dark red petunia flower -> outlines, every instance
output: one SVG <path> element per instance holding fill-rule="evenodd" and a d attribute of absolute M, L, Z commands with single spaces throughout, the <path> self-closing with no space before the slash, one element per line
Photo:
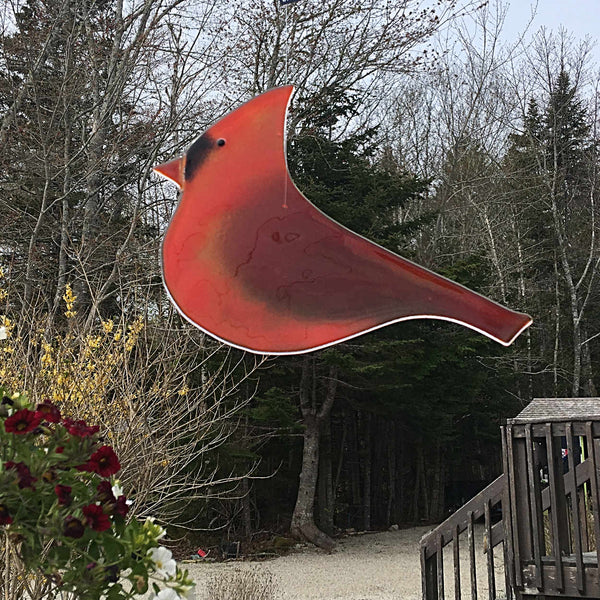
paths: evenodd
<path fill-rule="evenodd" d="M 112 512 L 112 506 L 116 503 L 116 499 L 112 491 L 112 487 L 109 481 L 104 480 L 99 483 L 97 487 L 97 498 L 100 504 L 107 504 Z"/>
<path fill-rule="evenodd" d="M 127 500 L 125 495 L 120 495 L 117 499 L 113 510 L 113 514 L 117 514 L 122 517 L 126 517 L 129 511 L 129 507 L 127 504 Z"/>
<path fill-rule="evenodd" d="M 71 486 L 60 485 L 56 485 L 54 488 L 55 493 L 58 498 L 58 503 L 63 506 L 68 506 L 72 503 L 72 499 L 71 494 L 72 490 Z"/>
<path fill-rule="evenodd" d="M 42 419 L 48 422 L 54 423 L 58 423 L 61 418 L 61 414 L 59 409 L 52 403 L 46 400 L 45 402 L 37 405 L 36 410 L 37 414 L 41 415 Z"/>
<path fill-rule="evenodd" d="M 64 524 L 63 533 L 66 537 L 70 537 L 76 539 L 80 538 L 83 536 L 85 529 L 83 523 L 78 519 L 74 517 L 70 516 L 65 519 Z"/>
<path fill-rule="evenodd" d="M 104 510 L 108 514 L 119 515 L 125 518 L 128 513 L 129 507 L 127 504 L 127 500 L 125 495 L 120 495 L 117 499 L 114 495 L 111 484 L 107 481 L 102 481 L 97 487 L 97 498 Z"/>
<path fill-rule="evenodd" d="M 99 426 L 88 426 L 84 420 L 73 420 L 66 418 L 61 422 L 71 435 L 83 438 L 89 437 L 99 431 Z"/>
<path fill-rule="evenodd" d="M 5 464 L 5 468 L 8 470 L 13 470 L 17 471 L 19 478 L 18 487 L 22 489 L 29 488 L 36 490 L 33 484 L 38 478 L 33 477 L 29 469 L 26 464 L 22 462 L 16 463 L 12 461 L 7 461 Z"/>
<path fill-rule="evenodd" d="M 64 447 L 62 446 L 60 446 L 55 449 L 55 453 L 60 454 L 64 453 Z"/>
<path fill-rule="evenodd" d="M 111 523 L 108 517 L 104 512 L 101 506 L 94 504 L 82 507 L 83 512 L 88 526 L 95 531 L 100 532 L 107 530 L 111 527 Z"/>
<path fill-rule="evenodd" d="M 105 477 L 112 475 L 118 472 L 121 467 L 117 456 L 111 447 L 106 445 L 99 448 L 97 451 L 93 453 L 88 462 L 77 467 L 77 470 L 93 472 Z"/>
<path fill-rule="evenodd" d="M 24 434 L 36 429 L 42 420 L 42 416 L 34 412 L 27 409 L 21 409 L 5 420 L 5 429 L 6 433 Z"/>
<path fill-rule="evenodd" d="M 12 523 L 13 521 L 12 517 L 11 517 L 7 507 L 3 504 L 0 504 L 0 525 L 8 525 Z"/>

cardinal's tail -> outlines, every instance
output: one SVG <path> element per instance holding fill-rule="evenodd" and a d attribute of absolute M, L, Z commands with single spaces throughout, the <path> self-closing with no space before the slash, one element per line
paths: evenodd
<path fill-rule="evenodd" d="M 532 318 L 529 315 L 509 309 L 483 296 L 449 280 L 439 276 L 438 287 L 432 294 L 431 299 L 432 316 L 464 325 L 485 335 L 508 347 L 532 322 Z"/>

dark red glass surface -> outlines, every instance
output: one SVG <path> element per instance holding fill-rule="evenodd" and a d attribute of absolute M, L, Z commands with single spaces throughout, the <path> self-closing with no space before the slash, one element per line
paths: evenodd
<path fill-rule="evenodd" d="M 156 168 L 183 188 L 181 198 L 163 242 L 163 274 L 166 287 L 181 313 L 204 331 L 232 345 L 254 352 L 268 354 L 299 353 L 323 347 L 399 320 L 418 318 L 437 318 L 462 323 L 508 346 L 532 321 L 527 315 L 515 312 L 384 249 L 339 225 L 316 208 L 297 189 L 288 174 L 285 153 L 285 117 L 293 87 L 287 86 L 267 91 L 223 118 L 198 139 L 183 158 Z"/>

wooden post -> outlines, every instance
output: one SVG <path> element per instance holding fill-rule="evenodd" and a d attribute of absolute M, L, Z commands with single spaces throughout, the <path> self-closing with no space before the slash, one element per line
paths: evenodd
<path fill-rule="evenodd" d="M 512 514 L 511 507 L 509 479 L 509 462 L 507 438 L 507 429 L 505 425 L 501 429 L 502 453 L 503 470 L 505 477 L 505 484 L 502 499 L 502 516 L 504 531 L 504 541 L 503 545 L 505 566 L 504 564 L 506 586 L 506 591 L 507 599 L 511 600 L 516 585 L 515 576 L 515 560 L 513 544 Z"/>
<path fill-rule="evenodd" d="M 542 554 L 544 551 L 544 532 L 539 477 L 539 471 L 536 464 L 531 424 L 525 425 L 526 443 L 527 470 L 529 490 L 530 509 L 533 557 L 534 557 L 536 571 L 535 578 L 536 586 L 540 591 L 543 587 Z"/>
<path fill-rule="evenodd" d="M 459 537 L 460 533 L 459 524 L 456 524 L 453 533 L 453 558 L 454 576 L 455 600 L 461 600 L 461 589 L 460 566 L 459 543 Z"/>
<path fill-rule="evenodd" d="M 584 593 L 585 589 L 585 582 L 583 561 L 581 529 L 579 505 L 579 496 L 577 492 L 578 487 L 575 468 L 574 443 L 572 429 L 572 425 L 569 421 L 566 426 L 566 430 L 569 470 L 567 474 L 571 483 L 571 514 L 573 525 L 573 532 L 576 569 L 576 584 L 579 592 Z"/>
<path fill-rule="evenodd" d="M 435 553 L 429 558 L 426 557 L 426 547 L 421 545 L 421 564 L 422 586 L 422 592 L 423 600 L 439 600 L 437 582 L 438 584 L 437 561 L 437 557 Z"/>
<path fill-rule="evenodd" d="M 468 516 L 468 541 L 470 564 L 471 599 L 472 600 L 477 600 L 477 596 L 478 592 L 477 587 L 476 564 L 475 544 L 474 529 L 474 518 L 473 511 L 469 511 Z"/>
<path fill-rule="evenodd" d="M 510 502 L 510 515 L 512 535 L 512 544 L 514 556 L 514 564 L 515 586 L 522 587 L 522 577 L 521 556 L 518 529 L 517 497 L 515 467 L 514 434 L 512 425 L 507 425 L 507 442 L 508 472 L 507 472 Z"/>
<path fill-rule="evenodd" d="M 487 568 L 488 574 L 488 594 L 489 600 L 496 600 L 496 591 L 494 565 L 494 556 L 492 536 L 491 511 L 490 501 L 486 499 L 484 505 L 485 527 L 485 532 L 487 543 Z"/>
<path fill-rule="evenodd" d="M 562 559 L 562 550 L 568 543 L 568 523 L 566 519 L 566 511 L 563 476 L 562 471 L 562 455 L 559 440 L 555 441 L 552 434 L 552 427 L 549 422 L 545 427 L 545 434 L 547 451 L 550 504 L 549 513 L 551 521 L 552 535 L 552 551 L 554 560 L 556 588 L 559 592 L 564 589 Z"/>
<path fill-rule="evenodd" d="M 593 516 L 596 545 L 596 549 L 597 563 L 600 569 L 600 466 L 599 462 L 600 458 L 596 447 L 600 444 L 600 440 L 593 438 L 593 427 L 591 422 L 586 422 L 586 435 L 588 458 L 591 462 L 591 474 L 590 478 L 591 496 L 591 503 Z"/>

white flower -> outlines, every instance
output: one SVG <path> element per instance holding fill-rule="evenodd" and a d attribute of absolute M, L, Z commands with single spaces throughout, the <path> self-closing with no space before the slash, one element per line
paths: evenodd
<path fill-rule="evenodd" d="M 115 480 L 114 485 L 112 487 L 112 492 L 116 499 L 117 498 L 122 495 L 123 495 L 123 490 L 122 488 L 119 480 Z"/>
<path fill-rule="evenodd" d="M 122 488 L 119 480 L 115 480 L 115 481 L 111 489 L 114 496 L 117 500 L 120 496 L 124 495 L 123 488 Z M 125 502 L 127 506 L 131 506 L 133 503 L 133 501 L 127 498 Z M 160 537 L 164 537 L 162 533 Z"/>
<path fill-rule="evenodd" d="M 156 524 L 154 517 L 146 517 L 145 527 L 149 532 L 153 533 L 156 540 L 162 539 L 166 534 L 166 530 L 160 526 Z"/>
<path fill-rule="evenodd" d="M 1 326 L 0 329 L 0 340 L 8 339 L 7 338 L 7 330 L 5 326 Z"/>
<path fill-rule="evenodd" d="M 181 600 L 181 598 L 175 590 L 171 588 L 165 588 L 152 598 L 152 600 Z"/>
<path fill-rule="evenodd" d="M 182 593 L 181 598 L 184 600 L 194 600 L 196 599 L 195 590 L 195 585 L 192 585 L 192 586 L 188 588 Z"/>
<path fill-rule="evenodd" d="M 156 571 L 159 576 L 164 578 L 176 576 L 176 563 L 174 559 L 172 559 L 172 552 L 163 546 L 156 548 L 149 549 L 149 554 L 154 565 Z M 163 600 L 162 596 L 160 600 Z"/>

